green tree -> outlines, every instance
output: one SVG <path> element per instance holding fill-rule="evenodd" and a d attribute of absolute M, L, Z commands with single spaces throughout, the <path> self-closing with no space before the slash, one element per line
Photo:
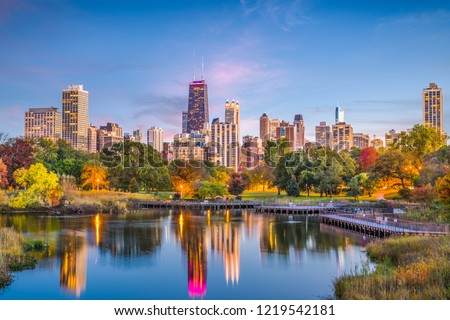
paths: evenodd
<path fill-rule="evenodd" d="M 136 193 L 140 191 L 140 186 L 138 182 L 134 176 L 130 181 L 130 183 L 128 189 L 129 192 Z"/>
<path fill-rule="evenodd" d="M 25 188 L 25 190 L 21 190 L 18 195 L 11 200 L 10 206 L 16 208 L 23 208 L 30 207 L 56 205 L 61 197 L 62 195 L 62 191 L 58 181 L 58 176 L 54 173 L 47 170 L 44 165 L 40 163 L 32 164 L 28 169 L 23 168 L 19 169 L 14 172 L 14 178 L 18 186 Z"/>
<path fill-rule="evenodd" d="M 382 154 L 377 158 L 375 165 L 371 168 L 370 172 L 374 177 L 375 179 L 388 181 L 391 179 L 397 180 L 402 189 L 406 189 L 406 183 L 408 180 L 412 180 L 412 167 L 411 163 L 406 154 L 405 154 L 399 150 L 388 149 Z"/>
<path fill-rule="evenodd" d="M 293 179 L 291 179 L 287 185 L 286 188 L 286 192 L 288 196 L 294 197 L 298 197 L 300 193 L 300 190 L 297 182 Z"/>
<path fill-rule="evenodd" d="M 223 196 L 226 194 L 226 190 L 224 186 L 221 184 L 207 181 L 203 181 L 197 191 L 200 198 L 203 199 L 210 198 L 214 198 L 218 196 Z"/>
<path fill-rule="evenodd" d="M 367 176 L 362 174 L 356 176 L 351 179 L 348 185 L 349 188 L 347 192 L 347 195 L 355 198 L 356 199 L 364 193 L 362 187 L 363 183 L 367 180 Z"/>

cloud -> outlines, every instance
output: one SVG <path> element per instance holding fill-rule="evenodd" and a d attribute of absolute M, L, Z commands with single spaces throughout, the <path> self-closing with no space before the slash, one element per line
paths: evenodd
<path fill-rule="evenodd" d="M 287 1 L 281 0 L 240 0 L 242 9 L 245 16 L 258 15 L 263 18 L 272 20 L 275 23 L 279 25 L 282 30 L 287 31 L 292 31 L 296 26 L 305 24 L 310 22 L 311 18 L 306 15 L 302 0 Z"/>

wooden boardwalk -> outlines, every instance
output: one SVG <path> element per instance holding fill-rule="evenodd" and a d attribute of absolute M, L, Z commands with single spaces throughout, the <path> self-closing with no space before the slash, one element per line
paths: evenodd
<path fill-rule="evenodd" d="M 416 229 L 408 228 L 394 226 L 383 223 L 376 222 L 358 219 L 343 215 L 333 214 L 324 214 L 320 216 L 321 222 L 326 224 L 331 225 L 350 230 L 369 235 L 381 238 L 387 237 L 393 235 L 444 235 L 448 233 L 444 231 L 414 230 Z"/>
<path fill-rule="evenodd" d="M 256 206 L 255 209 L 256 213 L 265 214 L 272 214 L 293 215 L 316 215 L 320 214 L 321 207 L 317 206 Z"/>
<path fill-rule="evenodd" d="M 151 209 L 156 208 L 179 209 L 206 210 L 217 210 L 240 209 L 252 209 L 256 207 L 259 203 L 248 201 L 208 201 L 152 201 L 150 202 L 136 202 L 135 204 L 138 209 Z"/>

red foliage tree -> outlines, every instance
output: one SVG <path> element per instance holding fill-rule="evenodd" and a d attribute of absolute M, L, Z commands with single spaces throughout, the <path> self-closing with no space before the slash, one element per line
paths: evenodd
<path fill-rule="evenodd" d="M 367 172 L 370 168 L 374 166 L 379 155 L 375 148 L 373 147 L 368 147 L 361 150 L 361 154 L 359 158 L 359 165 L 362 172 Z"/>
<path fill-rule="evenodd" d="M 5 144 L 0 145 L 0 156 L 3 162 L 7 168 L 7 185 L 13 185 L 14 183 L 13 172 L 20 168 L 24 168 L 28 169 L 33 162 L 33 146 L 31 142 L 27 140 L 20 138 L 13 139 L 9 139 Z"/>

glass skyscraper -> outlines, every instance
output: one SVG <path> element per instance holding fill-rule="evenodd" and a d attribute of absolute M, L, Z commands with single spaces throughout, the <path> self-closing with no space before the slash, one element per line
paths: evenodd
<path fill-rule="evenodd" d="M 191 82 L 189 86 L 189 100 L 188 104 L 187 127 L 187 133 L 194 131 L 201 131 L 203 128 L 205 123 L 208 124 L 209 122 L 208 98 L 207 89 L 207 85 L 205 80 Z"/>

